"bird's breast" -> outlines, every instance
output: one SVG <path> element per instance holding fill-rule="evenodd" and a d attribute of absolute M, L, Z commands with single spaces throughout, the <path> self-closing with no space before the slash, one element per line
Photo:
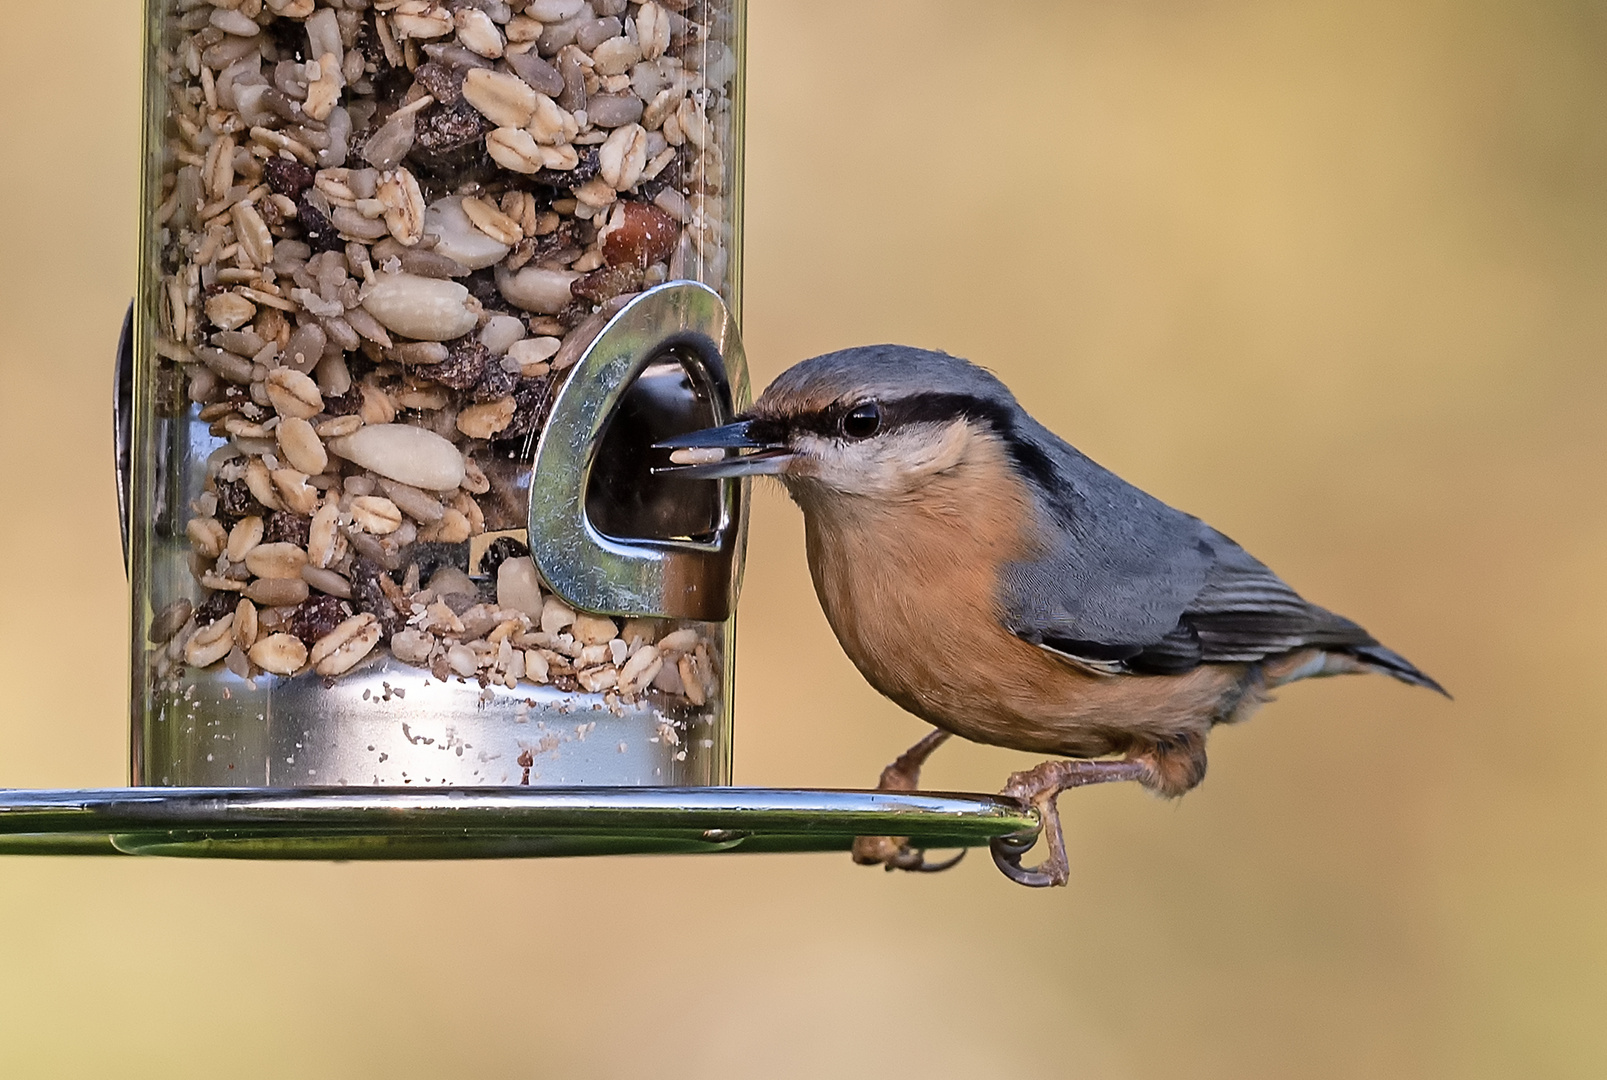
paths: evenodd
<path fill-rule="evenodd" d="M 938 726 L 979 742 L 1074 756 L 1094 756 L 1124 751 L 1135 737 L 1156 737 L 1209 726 L 1218 704 L 1243 674 L 1238 668 L 1203 667 L 1183 676 L 1107 677 L 1087 673 L 1016 637 L 1002 626 L 998 581 L 1001 566 L 1034 555 L 1038 524 L 1029 492 L 1012 471 L 1002 468 L 957 469 L 927 485 L 912 499 L 876 500 L 793 489 L 805 516 L 808 557 L 816 591 L 830 625 L 847 655 L 872 686 L 904 708 Z"/>
<path fill-rule="evenodd" d="M 805 514 L 808 557 L 816 590 L 825 614 L 845 652 L 874 687 L 911 712 L 971 739 L 1006 744 L 1020 737 L 1024 715 L 1044 711 L 1044 691 L 1059 696 L 1051 682 L 1085 679 L 1003 629 L 998 594 L 999 568 L 1030 553 L 1036 521 L 1028 491 L 1005 465 L 974 461 L 933 480 L 910 498 L 883 500 L 797 492 Z"/>

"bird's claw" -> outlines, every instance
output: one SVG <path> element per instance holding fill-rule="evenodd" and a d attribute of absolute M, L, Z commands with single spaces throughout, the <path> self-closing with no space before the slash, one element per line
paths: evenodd
<path fill-rule="evenodd" d="M 1021 867 L 1021 859 L 1037 842 L 1039 831 L 1024 834 L 1014 834 L 990 840 L 990 851 L 997 868 L 1014 882 L 1029 887 L 1039 888 L 1065 885 L 1069 878 L 1066 868 L 1054 866 L 1052 859 L 1037 867 Z"/>
<path fill-rule="evenodd" d="M 967 853 L 967 849 L 960 849 L 956 854 L 949 858 L 938 862 L 927 862 L 925 858 L 925 849 L 909 849 L 915 858 L 913 865 L 901 865 L 899 869 L 922 873 L 938 873 L 948 870 L 963 860 Z M 894 868 L 889 866 L 889 871 Z"/>
<path fill-rule="evenodd" d="M 1001 795 L 1032 805 L 1041 822 L 1037 829 L 990 840 L 990 849 L 997 867 L 1014 882 L 1030 887 L 1065 886 L 1069 880 L 1069 868 L 1056 802 L 1061 791 L 1092 784 L 1123 780 L 1143 781 L 1152 774 L 1152 766 L 1143 759 L 1129 758 L 1116 760 L 1053 760 L 1011 776 Z M 1021 859 L 1042 836 L 1048 846 L 1048 856 L 1041 865 L 1029 868 L 1021 866 Z"/>
<path fill-rule="evenodd" d="M 925 849 L 912 847 L 906 839 L 889 837 L 857 837 L 852 848 L 853 860 L 860 865 L 882 865 L 889 872 L 896 870 L 924 873 L 936 873 L 949 869 L 961 861 L 966 853 L 964 849 L 951 858 L 936 862 L 927 862 Z"/>

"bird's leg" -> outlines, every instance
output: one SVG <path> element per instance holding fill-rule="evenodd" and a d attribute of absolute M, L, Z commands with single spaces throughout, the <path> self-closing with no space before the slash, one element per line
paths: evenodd
<path fill-rule="evenodd" d="M 877 789 L 881 791 L 913 791 L 918 789 L 920 773 L 926 761 L 935 750 L 950 738 L 950 732 L 934 729 L 885 768 L 881 773 Z"/>
<path fill-rule="evenodd" d="M 1028 802 L 1038 810 L 1042 823 L 1040 833 L 1047 841 L 1050 856 L 1037 868 L 1023 868 L 1019 861 L 1036 841 L 1038 835 L 1030 834 L 1023 838 L 1002 837 L 989 842 L 996 866 L 1016 883 L 1033 887 L 1064 886 L 1069 878 L 1069 868 L 1056 803 L 1057 796 L 1064 790 L 1092 784 L 1126 780 L 1147 781 L 1153 776 L 1153 766 L 1143 759 L 1127 758 L 1118 760 L 1052 760 L 1026 771 L 1014 773 L 1001 794 Z"/>
<path fill-rule="evenodd" d="M 940 863 L 927 863 L 924 858 L 924 850 L 910 847 L 906 837 L 856 837 L 852 850 L 854 862 L 863 865 L 884 865 L 888 871 L 899 869 L 926 872 L 935 872 L 952 867 L 965 853 Z M 917 789 L 921 770 L 929 756 L 950 737 L 950 732 L 934 729 L 882 771 L 876 791 L 910 792 Z"/>

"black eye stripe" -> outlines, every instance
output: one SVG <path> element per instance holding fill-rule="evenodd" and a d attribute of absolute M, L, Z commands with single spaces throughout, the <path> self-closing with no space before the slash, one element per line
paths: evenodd
<path fill-rule="evenodd" d="M 890 399 L 880 398 L 874 400 L 880 411 L 879 433 L 888 433 L 905 426 L 917 424 L 947 424 L 957 420 L 966 420 L 992 429 L 1009 443 L 1016 443 L 1012 415 L 1004 403 L 970 395 L 933 392 Z M 865 403 L 864 398 L 838 403 L 816 411 L 760 421 L 768 426 L 775 425 L 776 435 L 808 433 L 827 438 L 843 438 L 843 421 L 855 407 Z"/>

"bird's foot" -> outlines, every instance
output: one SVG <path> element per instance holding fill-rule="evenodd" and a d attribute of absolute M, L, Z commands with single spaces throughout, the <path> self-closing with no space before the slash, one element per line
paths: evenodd
<path fill-rule="evenodd" d="M 925 849 L 910 846 L 907 838 L 897 837 L 857 837 L 854 842 L 852 850 L 853 861 L 860 865 L 883 865 L 887 871 L 902 870 L 914 872 L 933 873 L 949 869 L 962 860 L 966 852 L 962 850 L 951 858 L 935 862 L 927 862 Z"/>
<path fill-rule="evenodd" d="M 1150 777 L 1153 768 L 1148 762 L 1132 758 L 1116 760 L 1054 760 L 1012 775 L 1002 794 L 1028 803 L 1038 810 L 1042 824 L 1038 832 L 997 838 L 989 843 L 996 866 L 1011 880 L 1029 887 L 1064 886 L 1070 878 L 1056 800 L 1061 791 L 1091 784 L 1127 780 L 1144 781 Z M 1042 835 L 1048 846 L 1048 857 L 1038 867 L 1022 867 L 1021 860 Z"/>
<path fill-rule="evenodd" d="M 868 836 L 855 838 L 852 850 L 853 862 L 862 865 L 883 865 L 889 872 L 896 869 L 917 872 L 939 872 L 955 865 L 964 857 L 965 852 L 940 862 L 926 862 L 924 849 L 912 847 L 905 837 Z M 921 770 L 929 756 L 950 737 L 948 732 L 935 729 L 883 770 L 876 791 L 909 792 L 917 789 Z"/>

